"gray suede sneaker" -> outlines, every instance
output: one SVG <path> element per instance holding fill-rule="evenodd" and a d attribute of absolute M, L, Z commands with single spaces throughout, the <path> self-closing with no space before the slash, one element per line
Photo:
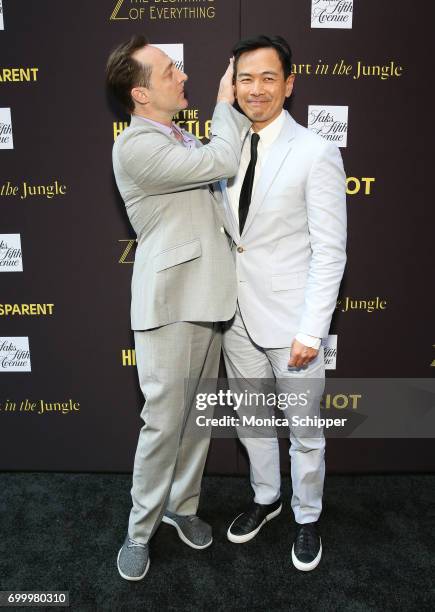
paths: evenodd
<path fill-rule="evenodd" d="M 181 540 L 186 544 L 195 549 L 202 549 L 206 548 L 212 544 L 212 527 L 203 521 L 195 515 L 189 515 L 185 516 L 179 515 L 166 511 L 161 521 L 175 527 Z"/>
<path fill-rule="evenodd" d="M 141 544 L 130 539 L 128 535 L 127 536 L 124 543 L 118 554 L 117 563 L 118 571 L 122 578 L 131 581 L 138 581 L 144 578 L 150 566 L 149 551 L 148 544 Z"/>

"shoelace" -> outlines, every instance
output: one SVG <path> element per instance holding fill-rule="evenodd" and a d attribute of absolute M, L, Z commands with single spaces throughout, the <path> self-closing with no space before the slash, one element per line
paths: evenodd
<path fill-rule="evenodd" d="M 188 522 L 193 523 L 198 521 L 200 519 L 195 515 L 188 515 L 184 517 Z"/>
<path fill-rule="evenodd" d="M 129 539 L 128 549 L 129 548 L 136 547 L 140 547 L 144 548 L 147 546 L 141 543 L 136 542 L 133 540 Z"/>
<path fill-rule="evenodd" d="M 316 541 L 314 534 L 311 530 L 306 529 L 302 529 L 298 536 L 298 543 L 297 541 L 298 546 L 303 548 L 307 548 L 311 550 L 315 547 Z"/>

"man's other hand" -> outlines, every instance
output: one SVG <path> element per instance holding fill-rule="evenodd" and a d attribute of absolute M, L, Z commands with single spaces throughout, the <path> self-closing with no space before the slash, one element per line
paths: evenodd
<path fill-rule="evenodd" d="M 235 59 L 231 58 L 228 66 L 224 74 L 221 79 L 217 98 L 217 102 L 227 102 L 232 105 L 235 99 L 234 94 L 233 76 L 234 68 L 234 60 Z"/>
<path fill-rule="evenodd" d="M 290 354 L 290 358 L 288 364 L 289 367 L 293 367 L 300 368 L 307 366 L 311 361 L 313 361 L 318 354 L 318 350 L 308 347 L 295 339 L 292 344 Z"/>

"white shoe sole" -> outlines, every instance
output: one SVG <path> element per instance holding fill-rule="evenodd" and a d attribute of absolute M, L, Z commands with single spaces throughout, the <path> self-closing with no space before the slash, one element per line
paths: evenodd
<path fill-rule="evenodd" d="M 294 552 L 294 544 L 292 550 L 292 560 L 293 564 L 298 570 L 303 571 L 310 571 L 316 568 L 319 563 L 321 559 L 322 553 L 322 544 L 320 539 L 320 548 L 318 553 L 316 557 L 312 562 L 308 563 L 304 563 L 298 560 Z"/>
<path fill-rule="evenodd" d="M 212 537 L 209 542 L 203 545 L 196 545 L 185 536 L 182 530 L 176 522 L 172 519 L 164 515 L 162 519 L 162 522 L 172 526 L 176 529 L 179 537 L 184 543 L 193 548 L 197 550 L 201 550 L 206 548 L 210 546 L 213 541 Z"/>
<path fill-rule="evenodd" d="M 244 543 L 249 541 L 255 537 L 263 526 L 269 521 L 274 518 L 278 516 L 281 512 L 282 508 L 282 503 L 278 509 L 267 515 L 260 525 L 254 530 L 248 534 L 244 535 L 236 535 L 231 533 L 231 529 L 234 524 L 237 520 L 243 513 L 239 514 L 234 520 L 229 527 L 227 532 L 227 536 L 228 540 L 234 543 Z"/>
<path fill-rule="evenodd" d="M 145 570 L 143 574 L 137 577 L 132 577 L 125 574 L 120 570 L 119 564 L 119 560 L 122 548 L 119 551 L 117 558 L 117 565 L 118 571 L 121 577 L 129 581 L 139 581 L 143 579 L 147 573 L 149 569 L 150 565 L 150 560 L 148 557 L 148 561 Z"/>

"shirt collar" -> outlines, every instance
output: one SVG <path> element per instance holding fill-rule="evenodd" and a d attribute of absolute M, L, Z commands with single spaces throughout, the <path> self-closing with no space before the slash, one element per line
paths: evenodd
<path fill-rule="evenodd" d="M 281 113 L 267 126 L 259 131 L 258 134 L 260 138 L 259 144 L 261 144 L 262 148 L 266 148 L 270 147 L 277 138 L 283 126 L 285 118 L 285 112 L 283 108 Z M 250 134 L 254 133 L 251 127 Z"/>
<path fill-rule="evenodd" d="M 174 123 L 172 123 L 172 127 L 171 131 L 172 131 L 176 132 L 182 136 L 184 142 L 187 144 L 194 142 L 194 138 L 188 133 L 183 132 L 180 128 L 179 126 Z"/>
<path fill-rule="evenodd" d="M 153 125 L 159 129 L 163 132 L 168 135 L 172 135 L 173 131 L 178 132 L 186 143 L 194 142 L 194 138 L 189 135 L 185 133 L 174 123 L 170 126 L 161 123 L 151 119 L 143 117 L 139 115 L 134 115 L 137 117 Z"/>

